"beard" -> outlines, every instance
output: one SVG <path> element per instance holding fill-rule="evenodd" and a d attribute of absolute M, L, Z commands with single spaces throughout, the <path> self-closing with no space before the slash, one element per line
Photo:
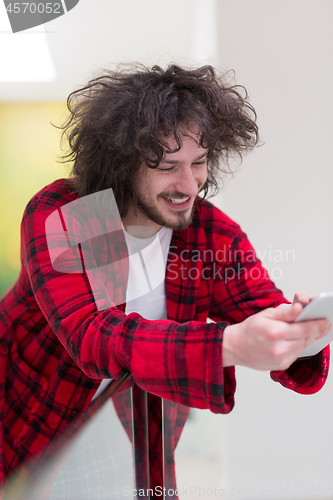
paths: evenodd
<path fill-rule="evenodd" d="M 175 212 L 176 218 L 177 216 L 177 221 L 170 220 L 152 203 L 143 200 L 139 196 L 137 199 L 137 205 L 140 211 L 148 218 L 157 224 L 176 231 L 180 231 L 186 229 L 192 223 L 195 203 L 193 203 L 189 214 L 189 208 L 183 211 L 179 211 Z M 177 193 L 177 196 L 181 197 L 185 195 L 182 195 L 181 193 Z"/>

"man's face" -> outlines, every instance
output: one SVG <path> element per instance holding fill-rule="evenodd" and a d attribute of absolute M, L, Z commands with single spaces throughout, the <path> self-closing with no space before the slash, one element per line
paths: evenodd
<path fill-rule="evenodd" d="M 136 224 L 148 226 L 157 230 L 162 226 L 177 230 L 184 229 L 190 225 L 195 198 L 207 179 L 207 156 L 208 150 L 199 145 L 199 137 L 191 133 L 182 137 L 182 146 L 180 150 L 174 153 L 165 153 L 164 157 L 158 166 L 152 169 L 143 164 L 139 171 L 136 184 L 138 200 L 138 207 Z M 177 145 L 173 136 L 167 142 L 171 150 L 176 149 Z"/>

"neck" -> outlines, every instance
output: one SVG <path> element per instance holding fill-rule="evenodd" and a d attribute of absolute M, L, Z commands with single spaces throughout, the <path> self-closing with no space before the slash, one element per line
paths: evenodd
<path fill-rule="evenodd" d="M 126 232 L 132 236 L 137 238 L 144 239 L 149 238 L 155 235 L 155 234 L 159 231 L 155 229 L 148 226 L 127 225 L 125 225 L 123 220 L 123 222 L 124 228 Z"/>
<path fill-rule="evenodd" d="M 140 238 L 148 238 L 154 235 L 160 230 L 162 226 L 157 224 L 150 220 L 146 218 L 139 212 L 134 213 L 134 212 L 131 208 L 126 216 L 122 219 L 122 223 L 126 232 L 135 237 Z"/>

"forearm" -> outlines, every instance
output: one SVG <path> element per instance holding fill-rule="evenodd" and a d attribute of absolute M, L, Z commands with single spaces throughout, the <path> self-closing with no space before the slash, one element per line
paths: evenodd
<path fill-rule="evenodd" d="M 62 343 L 67 343 L 67 349 L 80 367 L 88 376 L 117 378 L 125 371 L 130 371 L 136 383 L 146 391 L 164 398 L 192 407 L 207 408 L 217 413 L 227 413 L 232 409 L 235 385 L 232 367 L 227 372 L 227 380 L 222 365 L 222 342 L 225 323 L 209 324 L 196 321 L 192 321 L 181 324 L 171 320 L 149 321 L 134 312 L 127 316 L 116 307 L 96 314 L 74 325 L 72 316 L 70 336 L 68 329 L 69 323 L 65 320 L 56 332 Z"/>
<path fill-rule="evenodd" d="M 233 344 L 233 334 L 236 328 L 237 331 L 237 324 L 235 325 L 229 325 L 225 328 L 223 338 L 223 346 L 222 365 L 224 368 L 232 366 L 235 366 L 240 364 L 235 348 Z"/>

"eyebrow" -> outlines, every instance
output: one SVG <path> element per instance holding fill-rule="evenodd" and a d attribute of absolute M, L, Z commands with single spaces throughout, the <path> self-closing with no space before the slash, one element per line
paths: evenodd
<path fill-rule="evenodd" d="M 172 160 L 162 159 L 160 163 L 161 164 L 175 164 L 180 163 L 179 160 Z M 208 155 L 208 152 L 206 152 L 195 159 L 192 163 L 194 163 L 200 160 Z"/>

